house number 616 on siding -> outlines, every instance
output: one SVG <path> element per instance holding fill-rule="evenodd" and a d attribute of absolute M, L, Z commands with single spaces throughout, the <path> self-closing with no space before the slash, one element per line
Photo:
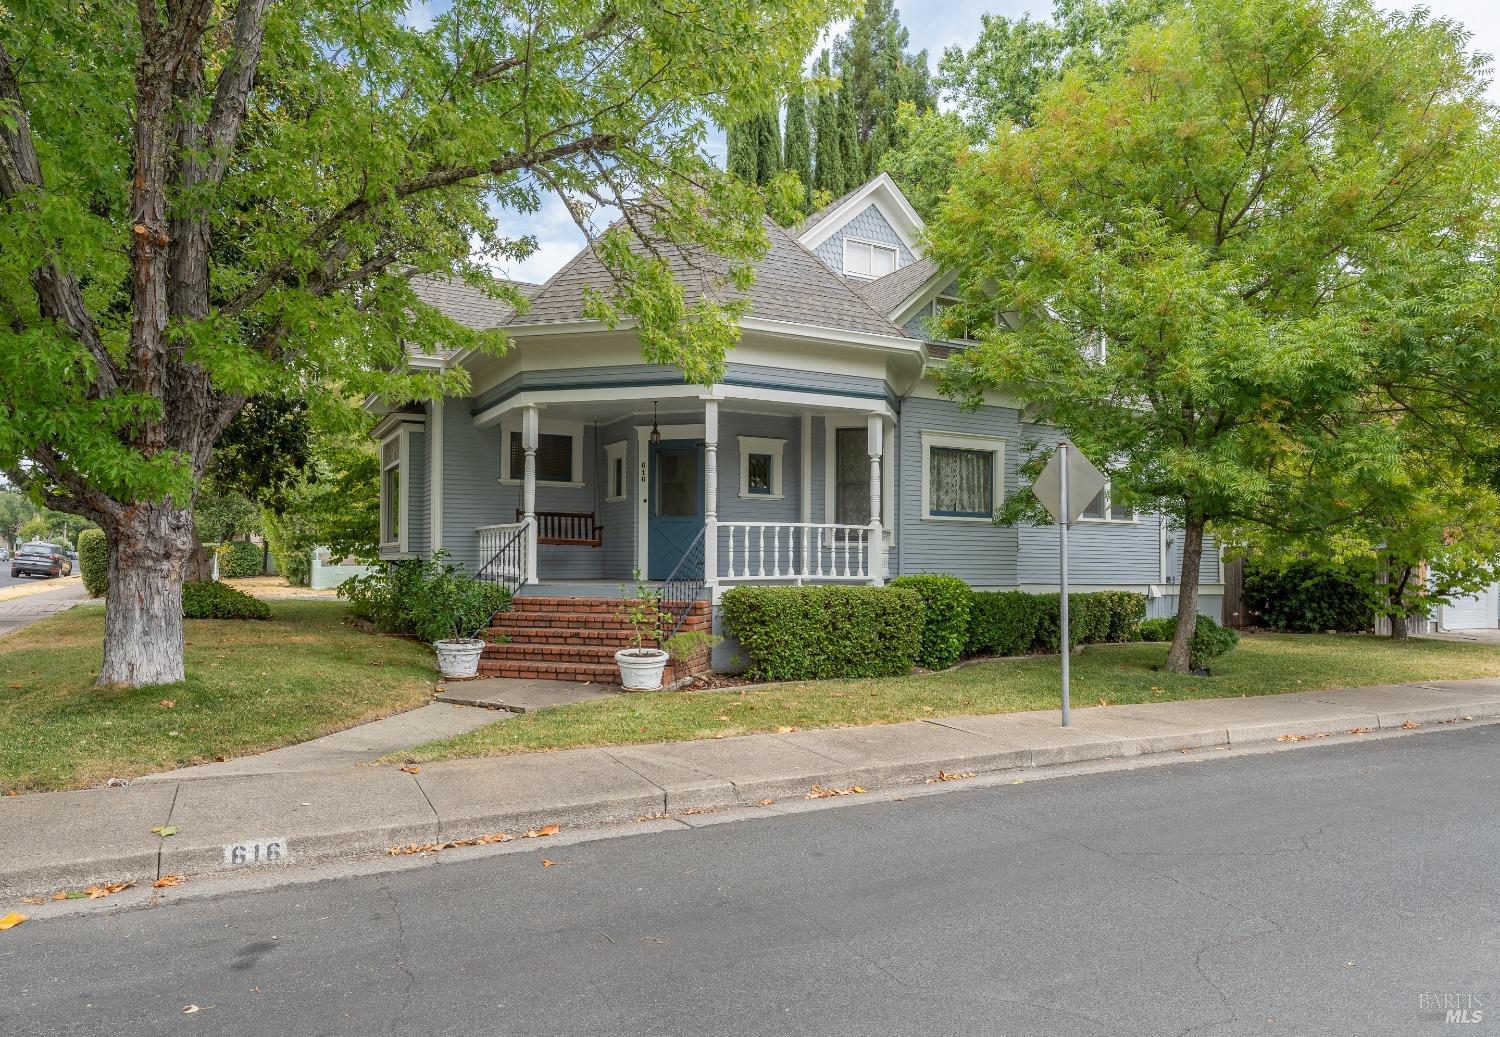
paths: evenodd
<path fill-rule="evenodd" d="M 285 837 L 279 837 L 245 841 L 224 846 L 224 863 L 230 867 L 249 866 L 280 862 L 289 858 L 289 848 Z"/>

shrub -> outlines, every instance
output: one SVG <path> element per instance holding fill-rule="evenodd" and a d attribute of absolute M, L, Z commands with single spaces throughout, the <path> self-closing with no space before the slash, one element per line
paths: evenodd
<path fill-rule="evenodd" d="M 1372 572 L 1363 571 L 1360 563 L 1347 567 L 1339 567 L 1304 559 L 1279 569 L 1262 564 L 1247 563 L 1244 573 L 1243 598 L 1246 608 L 1260 616 L 1265 625 L 1273 629 L 1294 632 L 1316 632 L 1329 631 L 1362 632 L 1372 628 L 1381 602 L 1381 592 Z"/>
<path fill-rule="evenodd" d="M 472 636 L 487 625 L 495 613 L 510 609 L 510 592 L 502 586 L 478 581 L 461 566 L 447 561 L 446 553 L 440 552 L 428 560 L 403 560 L 346 581 L 338 589 L 338 595 L 349 602 L 352 615 L 370 622 L 381 632 L 417 637 L 427 642 Z"/>
<path fill-rule="evenodd" d="M 702 653 L 708 652 L 722 642 L 722 638 L 707 632 L 694 630 L 676 633 L 665 639 L 662 646 L 672 660 L 678 663 L 694 659 Z"/>
<path fill-rule="evenodd" d="M 261 575 L 263 571 L 263 559 L 261 546 L 248 541 L 232 541 L 218 546 L 216 550 L 219 575 L 221 579 L 249 578 Z"/>
<path fill-rule="evenodd" d="M 1146 607 L 1144 596 L 1127 592 L 1095 592 L 1069 595 L 1070 643 L 1076 645 L 1121 641 L 1133 639 Z M 1037 629 L 1035 650 L 1052 653 L 1060 651 L 1060 594 L 1037 595 L 1047 604 Z"/>
<path fill-rule="evenodd" d="M 1199 615 L 1196 620 L 1195 630 L 1189 646 L 1190 667 L 1196 670 L 1205 668 L 1213 661 L 1229 652 L 1238 644 L 1239 634 L 1232 629 L 1222 627 L 1209 616 Z"/>
<path fill-rule="evenodd" d="M 966 583 L 957 577 L 945 574 L 919 574 L 898 577 L 890 581 L 890 586 L 910 588 L 920 594 L 924 603 L 921 647 L 916 660 L 921 666 L 934 670 L 944 669 L 956 663 L 963 654 L 968 642 L 972 592 Z"/>
<path fill-rule="evenodd" d="M 311 568 L 311 551 L 316 546 L 311 523 L 296 514 L 277 515 L 265 510 L 262 519 L 264 532 L 277 572 L 293 586 L 307 586 L 310 580 Z"/>
<path fill-rule="evenodd" d="M 78 535 L 78 543 L 79 565 L 85 590 L 92 597 L 101 597 L 106 593 L 108 580 L 108 545 L 104 532 L 99 529 L 85 529 Z"/>
<path fill-rule="evenodd" d="M 1102 640 L 1110 642 L 1129 642 L 1137 639 L 1140 626 L 1145 619 L 1147 608 L 1147 598 L 1141 594 L 1120 591 L 1096 592 L 1093 596 L 1104 602 L 1108 623 Z"/>
<path fill-rule="evenodd" d="M 921 649 L 924 606 L 922 595 L 908 587 L 821 586 L 813 587 L 740 587 L 727 591 L 722 600 L 724 625 L 739 641 L 749 661 L 748 674 L 763 680 L 791 680 L 902 675 L 909 672 Z"/>
<path fill-rule="evenodd" d="M 968 639 L 965 651 L 969 654 L 1021 655 L 1035 651 L 1038 633 L 1047 605 L 1042 596 L 1018 591 L 976 592 L 972 596 Z"/>
<path fill-rule="evenodd" d="M 1146 642 L 1170 642 L 1173 638 L 1175 633 L 1176 621 L 1175 617 L 1164 617 L 1144 620 L 1138 625 L 1139 639 Z"/>
<path fill-rule="evenodd" d="M 223 583 L 215 581 L 188 581 L 183 584 L 183 615 L 189 619 L 258 620 L 269 619 L 271 612 L 267 603 Z"/>

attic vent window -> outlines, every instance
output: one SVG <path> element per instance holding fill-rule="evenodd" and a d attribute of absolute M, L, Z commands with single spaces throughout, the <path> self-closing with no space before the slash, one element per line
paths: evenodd
<path fill-rule="evenodd" d="M 899 264 L 899 252 L 894 246 L 861 240 L 846 238 L 844 242 L 844 271 L 846 275 L 861 278 L 877 279 L 895 271 Z"/>

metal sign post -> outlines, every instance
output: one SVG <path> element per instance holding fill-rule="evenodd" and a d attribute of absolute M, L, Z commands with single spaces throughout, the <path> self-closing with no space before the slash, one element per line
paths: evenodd
<path fill-rule="evenodd" d="M 1057 451 L 1044 467 L 1033 486 L 1033 493 L 1059 525 L 1060 622 L 1062 727 L 1070 727 L 1070 640 L 1068 568 L 1068 532 L 1071 524 L 1104 488 L 1107 482 L 1106 478 L 1082 453 L 1063 440 Z"/>
<path fill-rule="evenodd" d="M 1070 524 L 1069 479 L 1065 477 L 1060 480 L 1060 502 L 1062 518 L 1059 524 L 1060 600 L 1061 688 L 1061 727 L 1070 727 L 1070 641 L 1068 563 L 1068 533 Z M 1065 474 L 1068 470 L 1068 444 L 1065 440 L 1059 447 L 1059 454 L 1062 460 L 1062 469 Z"/>

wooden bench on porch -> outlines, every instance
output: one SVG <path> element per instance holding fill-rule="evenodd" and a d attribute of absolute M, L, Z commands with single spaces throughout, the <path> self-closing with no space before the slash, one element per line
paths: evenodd
<path fill-rule="evenodd" d="M 537 523 L 537 543 L 543 545 L 560 545 L 598 547 L 602 545 L 603 526 L 596 523 L 594 513 L 556 512 L 537 511 L 535 515 Z M 524 520 L 524 511 L 516 510 L 516 522 Z"/>

